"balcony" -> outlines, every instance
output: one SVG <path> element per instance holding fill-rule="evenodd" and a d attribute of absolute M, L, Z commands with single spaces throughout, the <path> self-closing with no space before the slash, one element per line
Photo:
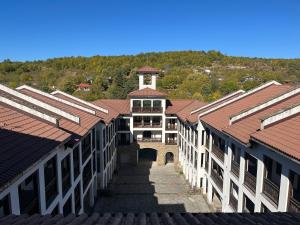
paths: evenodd
<path fill-rule="evenodd" d="M 207 173 L 208 171 L 208 166 L 209 162 L 207 161 L 205 161 L 205 169 Z"/>
<path fill-rule="evenodd" d="M 289 201 L 288 211 L 290 212 L 299 213 L 300 213 L 300 202 L 294 198 L 292 196 Z"/>
<path fill-rule="evenodd" d="M 234 160 L 232 160 L 231 167 L 231 171 L 238 179 L 239 175 L 239 169 L 240 165 Z"/>
<path fill-rule="evenodd" d="M 148 138 L 145 137 L 141 138 L 137 138 L 137 141 L 142 142 L 160 142 L 163 140 L 160 138 Z"/>
<path fill-rule="evenodd" d="M 166 128 L 164 129 L 169 130 L 177 130 L 177 124 L 166 124 Z"/>
<path fill-rule="evenodd" d="M 130 129 L 129 125 L 119 125 L 118 127 L 118 131 L 129 131 Z"/>
<path fill-rule="evenodd" d="M 238 201 L 231 193 L 230 195 L 229 204 L 235 211 L 236 212 L 237 212 L 238 206 Z"/>
<path fill-rule="evenodd" d="M 224 151 L 223 151 L 217 146 L 213 144 L 212 147 L 212 151 L 216 157 L 222 161 L 223 163 L 224 161 Z"/>
<path fill-rule="evenodd" d="M 162 113 L 163 109 L 162 111 L 162 107 L 132 107 L 132 112 L 135 113 Z"/>
<path fill-rule="evenodd" d="M 219 188 L 222 192 L 223 190 L 223 179 L 218 175 L 216 171 L 212 169 L 211 172 L 211 177 L 215 183 Z"/>
<path fill-rule="evenodd" d="M 134 122 L 133 125 L 134 128 L 161 128 L 162 126 L 161 122 L 159 123 L 152 123 L 152 124 L 148 122 L 143 122 L 145 123 L 141 122 Z"/>
<path fill-rule="evenodd" d="M 170 140 L 166 140 L 166 145 L 177 145 L 177 140 L 173 139 L 168 139 Z"/>
<path fill-rule="evenodd" d="M 254 194 L 256 191 L 256 177 L 252 175 L 252 174 L 247 171 L 245 171 L 244 183 L 246 187 L 247 186 Z"/>
<path fill-rule="evenodd" d="M 272 202 L 273 202 L 277 205 L 278 205 L 279 195 L 279 187 L 269 179 L 265 178 L 264 177 L 263 192 Z"/>

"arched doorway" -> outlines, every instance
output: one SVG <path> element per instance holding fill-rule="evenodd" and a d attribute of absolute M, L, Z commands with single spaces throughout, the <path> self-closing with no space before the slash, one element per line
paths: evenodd
<path fill-rule="evenodd" d="M 165 164 L 172 163 L 174 162 L 174 154 L 171 152 L 167 152 L 165 156 Z"/>
<path fill-rule="evenodd" d="M 139 150 L 139 161 L 156 161 L 157 157 L 157 150 L 150 148 L 144 148 Z"/>

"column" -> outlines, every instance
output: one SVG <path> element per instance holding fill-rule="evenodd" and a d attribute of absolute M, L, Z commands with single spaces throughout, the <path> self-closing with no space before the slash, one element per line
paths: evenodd
<path fill-rule="evenodd" d="M 261 200 L 261 194 L 263 189 L 264 175 L 264 167 L 263 156 L 261 155 L 259 155 L 257 161 L 257 168 L 256 185 L 255 203 L 255 212 L 260 212 Z"/>
<path fill-rule="evenodd" d="M 240 173 L 238 187 L 239 187 L 238 200 L 238 212 L 242 212 L 243 210 L 243 186 L 245 171 L 245 153 L 243 149 L 241 149 L 240 156 Z"/>
<path fill-rule="evenodd" d="M 278 211 L 282 212 L 286 212 L 287 211 L 287 207 L 289 202 L 289 187 L 290 183 L 289 176 L 289 170 L 287 166 L 286 165 L 282 165 L 282 170 L 280 184 L 279 200 L 278 207 Z"/>
<path fill-rule="evenodd" d="M 41 167 L 40 165 L 38 169 L 39 185 L 39 193 L 40 203 L 40 207 L 41 213 L 42 215 L 46 213 L 46 204 L 45 187 L 44 171 L 44 167 L 42 163 Z"/>

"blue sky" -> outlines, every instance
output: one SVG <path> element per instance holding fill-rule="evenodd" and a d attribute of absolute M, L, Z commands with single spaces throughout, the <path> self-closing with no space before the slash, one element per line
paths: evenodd
<path fill-rule="evenodd" d="M 117 55 L 128 54 L 137 54 L 143 52 L 189 50 L 218 50 L 227 55 L 259 57 L 286 58 L 300 58 L 300 0 L 194 0 L 174 1 L 160 0 L 137 1 L 131 0 L 102 0 L 0 0 L 0 61 L 7 59 L 24 61 L 67 56 Z"/>

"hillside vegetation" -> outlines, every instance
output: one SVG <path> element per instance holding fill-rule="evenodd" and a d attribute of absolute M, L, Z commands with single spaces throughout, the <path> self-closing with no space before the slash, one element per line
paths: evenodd
<path fill-rule="evenodd" d="M 13 88 L 22 84 L 27 84 L 49 92 L 56 88 L 84 98 L 88 100 L 92 100 L 100 98 L 126 98 L 127 93 L 137 88 L 138 82 L 138 78 L 134 70 L 140 67 L 147 65 L 161 69 L 163 71 L 158 81 L 158 89 L 168 93 L 169 98 L 190 98 L 205 101 L 211 101 L 240 88 L 247 90 L 269 80 L 276 80 L 280 82 L 286 82 L 299 83 L 300 79 L 300 59 L 269 59 L 238 57 L 226 56 L 216 51 L 182 51 L 178 52 L 168 52 L 140 54 L 132 56 L 105 56 L 83 57 L 70 57 L 50 59 L 44 61 L 22 62 L 13 62 L 6 60 L 0 63 L 0 83 L 5 84 Z M 76 85 L 80 83 L 86 83 L 88 80 L 93 80 L 91 91 L 87 92 L 76 91 Z"/>

